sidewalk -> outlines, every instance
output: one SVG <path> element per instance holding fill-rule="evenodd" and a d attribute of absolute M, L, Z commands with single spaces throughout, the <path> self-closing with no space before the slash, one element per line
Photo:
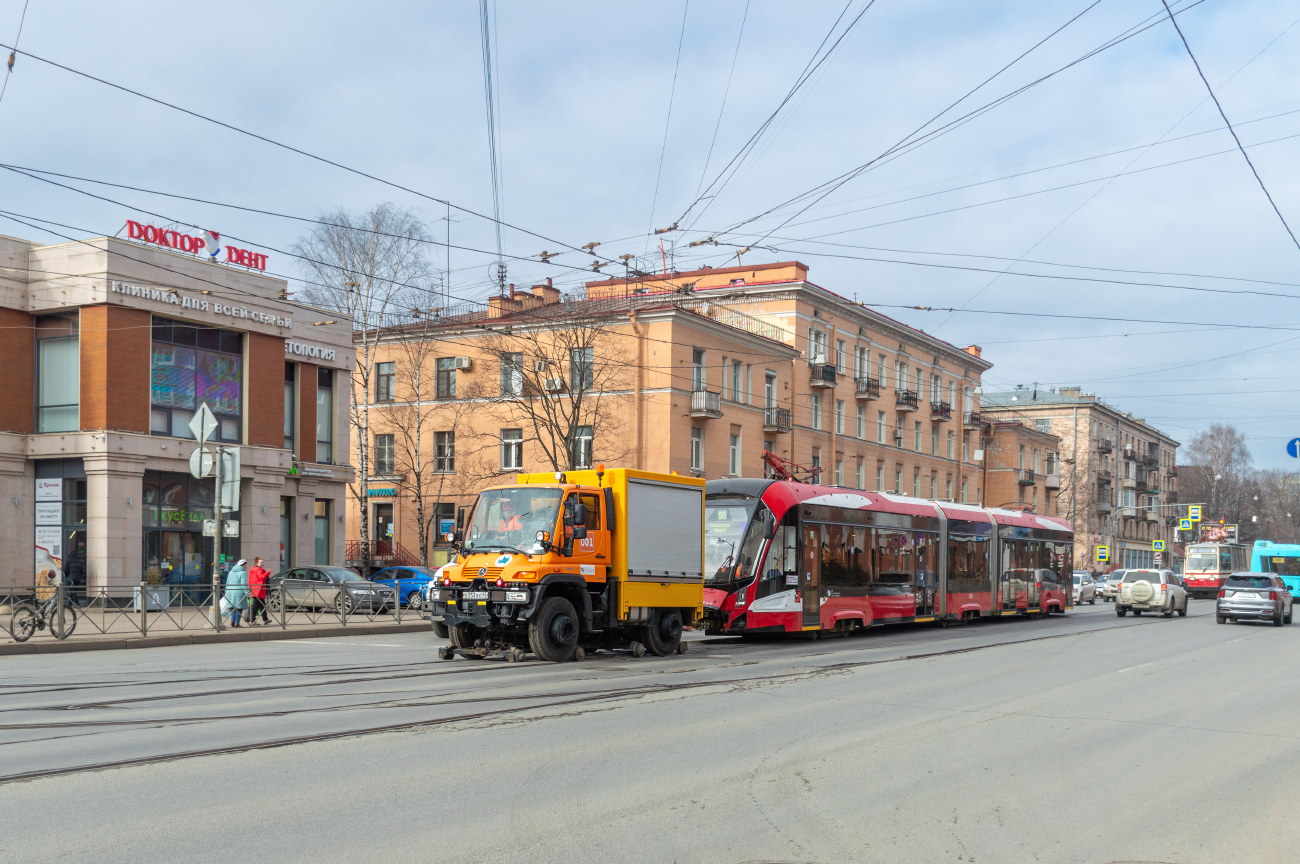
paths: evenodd
<path fill-rule="evenodd" d="M 324 624 L 313 626 L 293 626 L 283 629 L 274 624 L 230 629 L 227 625 L 220 634 L 207 630 L 181 631 L 172 630 L 160 635 L 142 637 L 111 633 L 88 635 L 76 634 L 60 642 L 43 631 L 24 644 L 8 640 L 0 643 L 0 656 L 159 647 L 180 645 L 267 641 L 424 632 L 430 632 L 430 623 L 413 615 L 404 615 L 402 624 L 368 622 L 348 625 Z"/>

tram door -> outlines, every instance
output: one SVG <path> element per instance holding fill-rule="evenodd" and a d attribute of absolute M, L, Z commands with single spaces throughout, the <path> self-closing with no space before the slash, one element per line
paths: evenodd
<path fill-rule="evenodd" d="M 821 620 L 820 610 L 821 548 L 820 526 L 801 522 L 802 545 L 801 573 L 800 577 L 802 596 L 802 626 L 807 627 L 820 626 Z"/>
<path fill-rule="evenodd" d="M 999 608 L 1003 611 L 1015 611 L 1018 607 L 1018 595 L 1023 598 L 1023 573 L 1018 573 L 1016 569 L 1015 557 L 1013 553 L 1013 541 L 1002 539 L 999 544 L 1001 555 L 1001 560 L 997 575 L 1000 601 Z"/>

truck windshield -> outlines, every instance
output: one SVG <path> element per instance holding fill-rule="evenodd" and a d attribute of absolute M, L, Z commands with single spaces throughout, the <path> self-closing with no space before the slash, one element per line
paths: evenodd
<path fill-rule="evenodd" d="M 559 488 L 523 485 L 515 488 L 487 490 L 481 493 L 476 504 L 463 547 L 466 553 L 495 550 L 540 553 L 543 549 L 535 540 L 537 531 L 555 532 L 562 492 Z"/>
<path fill-rule="evenodd" d="M 705 580 L 716 585 L 729 582 L 736 578 L 744 579 L 754 575 L 754 565 L 763 542 L 761 525 L 750 519 L 760 505 L 754 500 L 706 501 L 705 520 Z"/>

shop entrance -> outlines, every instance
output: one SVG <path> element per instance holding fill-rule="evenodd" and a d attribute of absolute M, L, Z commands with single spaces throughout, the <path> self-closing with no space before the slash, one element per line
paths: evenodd
<path fill-rule="evenodd" d="M 376 554 L 390 554 L 394 538 L 394 506 L 390 503 L 374 504 L 374 514 L 373 525 Z"/>
<path fill-rule="evenodd" d="M 144 578 L 148 579 L 154 569 L 164 585 L 206 585 L 211 581 L 215 538 L 202 536 L 203 523 L 213 518 L 214 481 L 196 479 L 184 474 L 145 472 L 142 489 L 144 532 Z M 227 571 L 240 554 L 240 538 L 221 538 L 222 572 Z"/>

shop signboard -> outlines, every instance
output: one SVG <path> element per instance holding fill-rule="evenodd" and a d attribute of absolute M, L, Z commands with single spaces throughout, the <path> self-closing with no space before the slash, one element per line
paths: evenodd
<path fill-rule="evenodd" d="M 35 531 L 35 576 L 37 585 L 47 585 L 58 584 L 62 578 L 62 526 L 36 526 Z"/>
<path fill-rule="evenodd" d="M 61 526 L 63 521 L 62 516 L 62 502 L 36 502 L 35 507 L 35 524 L 39 526 Z"/>
<path fill-rule="evenodd" d="M 60 478 L 37 478 L 35 482 L 35 499 L 37 502 L 48 501 L 62 501 L 63 497 L 63 490 L 62 492 L 63 480 Z"/>

